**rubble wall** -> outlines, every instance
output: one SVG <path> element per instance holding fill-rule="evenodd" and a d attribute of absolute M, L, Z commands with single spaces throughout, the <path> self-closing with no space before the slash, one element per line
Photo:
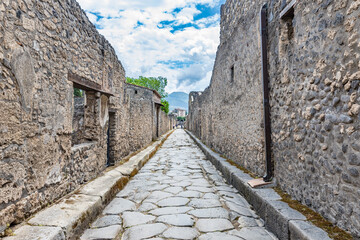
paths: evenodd
<path fill-rule="evenodd" d="M 294 15 L 286 19 L 280 19 L 280 11 L 291 1 L 268 1 L 268 17 L 270 94 L 273 160 L 275 165 L 274 174 L 279 186 L 294 198 L 318 212 L 326 218 L 356 236 L 360 237 L 360 213 L 358 208 L 360 172 L 359 124 L 360 120 L 360 71 L 360 36 L 358 31 L 360 23 L 360 1 L 341 0 L 337 1 L 316 0 L 318 1 L 298 1 L 294 8 Z M 261 69 L 261 47 L 259 25 L 259 12 L 265 1 L 242 1 L 228 0 L 222 8 L 221 27 L 221 40 L 210 85 L 202 94 L 192 93 L 189 98 L 189 107 L 188 128 L 204 141 L 207 145 L 255 173 L 261 176 L 265 171 Z"/>
<path fill-rule="evenodd" d="M 107 100 L 102 101 L 104 95 L 97 92 L 90 93 L 85 112 L 85 137 L 88 142 L 74 147 L 72 143 L 74 100 L 73 82 L 69 81 L 69 73 L 75 74 L 106 91 L 122 93 L 125 73 L 111 45 L 98 33 L 76 1 L 72 0 L 60 1 L 31 0 L 17 1 L 4 0 L 0 2 L 0 154 L 0 226 L 19 222 L 33 213 L 67 193 L 75 189 L 81 184 L 92 179 L 106 167 L 106 143 L 107 119 L 102 110 L 107 104 Z M 121 108 L 121 94 L 112 98 L 112 107 Z"/>

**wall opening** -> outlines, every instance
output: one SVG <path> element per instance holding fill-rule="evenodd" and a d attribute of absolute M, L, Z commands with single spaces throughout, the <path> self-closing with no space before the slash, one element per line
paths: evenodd
<path fill-rule="evenodd" d="M 74 102 L 72 125 L 72 146 L 76 145 L 81 144 L 84 136 L 85 128 L 85 115 L 86 95 L 86 91 L 78 88 L 74 88 L 73 98 Z"/>
<path fill-rule="evenodd" d="M 115 112 L 113 112 L 109 111 L 109 121 L 107 133 L 107 161 L 106 165 L 109 166 L 113 166 L 115 163 L 115 151 L 114 146 L 115 143 L 116 129 Z"/>
<path fill-rule="evenodd" d="M 284 24 L 285 24 L 287 33 L 287 38 L 288 40 L 292 40 L 294 37 L 294 21 L 295 11 L 294 6 L 296 5 L 296 1 L 292 0 L 287 6 L 286 5 L 280 14 L 280 18 L 282 19 Z M 284 3 L 283 5 L 285 5 Z"/>
<path fill-rule="evenodd" d="M 73 108 L 72 131 L 71 138 L 72 136 L 72 146 L 79 145 L 85 143 L 89 143 L 98 140 L 99 136 L 98 128 L 99 122 L 99 115 L 96 93 L 95 91 L 88 90 L 82 89 L 79 85 L 74 88 L 74 94 L 73 101 L 74 103 Z"/>
<path fill-rule="evenodd" d="M 159 135 L 159 130 L 160 114 L 160 106 L 156 105 L 156 136 L 158 139 Z"/>
<path fill-rule="evenodd" d="M 233 82 L 234 82 L 235 72 L 235 67 L 233 64 L 230 69 L 230 81 Z"/>

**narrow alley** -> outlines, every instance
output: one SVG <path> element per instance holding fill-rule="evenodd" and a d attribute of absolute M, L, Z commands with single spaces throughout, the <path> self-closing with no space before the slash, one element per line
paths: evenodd
<path fill-rule="evenodd" d="M 184 130 L 178 129 L 165 141 L 163 145 L 142 169 L 131 179 L 127 185 L 104 210 L 101 215 L 82 236 L 81 239 L 121 239 L 125 240 L 148 239 L 167 239 L 234 240 L 238 239 L 261 240 L 272 240 L 277 238 L 263 227 L 263 222 L 251 208 L 250 204 L 239 194 L 236 189 L 226 183 L 219 173 Z"/>

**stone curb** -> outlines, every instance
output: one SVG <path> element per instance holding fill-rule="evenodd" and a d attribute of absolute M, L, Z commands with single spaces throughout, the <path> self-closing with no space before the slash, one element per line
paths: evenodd
<path fill-rule="evenodd" d="M 4 240 L 26 240 L 30 239 L 45 240 L 55 240 L 76 239 L 82 232 L 101 212 L 104 208 L 127 183 L 131 177 L 135 175 L 141 168 L 155 153 L 162 144 L 173 131 L 170 131 L 162 136 L 156 141 L 146 148 L 137 154 L 133 156 L 125 163 L 109 171 L 106 171 L 100 176 L 85 185 L 80 189 L 71 194 L 50 207 L 47 208 L 34 215 L 29 221 L 18 228 L 14 231 L 14 235 L 4 238 Z"/>
<path fill-rule="evenodd" d="M 281 201 L 281 197 L 271 188 L 265 188 L 255 189 L 250 187 L 247 182 L 253 178 L 236 167 L 228 163 L 226 159 L 221 157 L 218 153 L 215 153 L 190 132 L 186 130 L 186 131 L 213 164 L 223 175 L 226 180 L 232 185 L 245 197 L 248 202 L 252 204 L 255 210 L 258 214 L 265 222 L 265 226 L 281 240 L 320 240 L 330 240 L 327 233 L 306 220 L 306 217 L 299 212 L 293 209 L 286 203 Z"/>

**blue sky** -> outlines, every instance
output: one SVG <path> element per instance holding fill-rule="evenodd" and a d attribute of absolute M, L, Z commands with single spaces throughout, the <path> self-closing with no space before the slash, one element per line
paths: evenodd
<path fill-rule="evenodd" d="M 188 92 L 202 90 L 209 85 L 219 39 L 220 7 L 226 0 L 101 0 L 77 0 L 87 14 L 90 20 L 104 36 L 108 39 L 115 49 L 119 58 L 126 70 L 126 75 L 130 77 L 147 76 L 162 76 L 168 78 L 167 92 L 181 91 Z"/>

